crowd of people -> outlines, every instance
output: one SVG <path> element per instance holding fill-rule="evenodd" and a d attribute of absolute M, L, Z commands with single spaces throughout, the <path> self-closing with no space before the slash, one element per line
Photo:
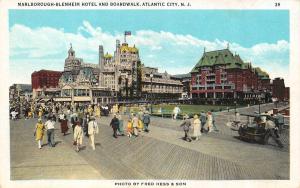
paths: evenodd
<path fill-rule="evenodd" d="M 10 118 L 13 120 L 17 120 L 21 118 L 27 119 L 34 118 L 38 118 L 34 131 L 34 136 L 39 149 L 42 149 L 44 137 L 47 137 L 47 145 L 50 147 L 55 147 L 56 143 L 54 139 L 55 129 L 56 124 L 60 124 L 60 131 L 64 137 L 72 133 L 73 137 L 73 144 L 77 152 L 82 148 L 83 138 L 87 137 L 93 150 L 95 150 L 95 136 L 100 131 L 96 119 L 102 116 L 108 116 L 113 113 L 110 125 L 113 130 L 113 137 L 117 138 L 120 136 L 137 137 L 140 131 L 149 132 L 150 117 L 149 112 L 144 109 L 140 109 L 139 113 L 130 113 L 129 108 L 125 107 L 122 108 L 118 105 L 111 105 L 99 106 L 101 105 L 83 104 L 57 103 L 53 102 L 43 103 L 28 101 L 27 102 L 11 105 L 10 110 Z M 128 113 L 128 122 L 124 124 L 124 115 Z"/>
<path fill-rule="evenodd" d="M 193 140 L 199 140 L 199 139 L 203 132 L 204 133 L 208 133 L 213 131 L 217 132 L 219 131 L 216 126 L 215 123 L 215 114 L 209 111 L 206 113 L 203 112 L 205 111 L 201 111 L 200 116 L 200 118 L 196 113 L 191 119 L 189 115 L 187 115 L 187 114 L 183 116 L 183 122 L 179 125 L 183 128 L 184 134 L 184 135 L 183 139 L 189 142 L 190 142 Z M 191 131 L 191 135 L 190 133 Z"/>
<path fill-rule="evenodd" d="M 34 118 L 39 118 L 35 126 L 34 135 L 38 145 L 38 148 L 42 148 L 43 137 L 47 136 L 47 144 L 51 147 L 55 147 L 54 132 L 56 122 L 60 123 L 60 129 L 63 136 L 71 134 L 73 135 L 73 144 L 77 152 L 80 151 L 83 142 L 83 138 L 87 137 L 93 150 L 95 150 L 95 135 L 99 133 L 99 128 L 96 119 L 102 116 L 108 116 L 112 113 L 112 118 L 109 124 L 111 126 L 114 138 L 118 138 L 119 136 L 138 137 L 141 132 L 149 133 L 149 127 L 151 119 L 148 106 L 141 106 L 138 112 L 132 112 L 131 109 L 126 106 L 121 107 L 118 105 L 110 105 L 102 106 L 94 104 L 82 104 L 58 103 L 52 102 L 46 103 L 38 103 L 28 102 L 18 106 L 11 107 L 10 112 L 10 116 L 12 120 L 17 120 L 22 113 L 25 119 Z M 179 114 L 182 115 L 183 122 L 180 125 L 184 131 L 184 135 L 183 139 L 189 142 L 199 140 L 199 139 L 203 133 L 209 133 L 213 131 L 218 132 L 215 122 L 215 112 L 211 111 L 206 112 L 202 111 L 198 114 L 194 114 L 192 118 L 190 115 L 181 113 L 181 110 L 177 104 L 173 110 L 172 119 L 176 120 Z M 276 116 L 277 123 L 281 126 L 283 125 L 282 118 Z M 271 126 L 269 122 L 267 126 Z"/>

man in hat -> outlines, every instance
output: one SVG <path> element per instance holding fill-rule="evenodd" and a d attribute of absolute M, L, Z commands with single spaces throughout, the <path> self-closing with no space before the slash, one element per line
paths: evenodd
<path fill-rule="evenodd" d="M 184 130 L 185 135 L 183 139 L 189 142 L 190 142 L 192 141 L 189 135 L 189 131 L 191 126 L 191 122 L 188 115 L 186 115 L 182 118 L 184 119 L 182 125 L 181 123 L 180 127 L 183 127 L 183 132 Z"/>
<path fill-rule="evenodd" d="M 95 117 L 93 116 L 91 116 L 89 120 L 90 120 L 88 124 L 88 133 L 91 143 L 92 149 L 95 150 L 95 141 L 94 143 L 95 134 L 98 134 L 99 130 L 97 122 L 95 121 Z"/>
<path fill-rule="evenodd" d="M 45 124 L 45 126 L 47 130 L 48 145 L 52 147 L 55 147 L 54 134 L 54 130 L 55 126 L 54 128 L 55 123 L 54 118 L 48 117 L 48 121 Z"/>
<path fill-rule="evenodd" d="M 266 141 L 266 143 L 271 135 L 272 138 L 277 144 L 280 148 L 283 148 L 284 147 L 282 143 L 278 137 L 280 136 L 276 135 L 275 128 L 276 130 L 276 126 L 273 120 L 274 120 L 273 117 L 267 116 L 266 115 L 266 119 L 265 128 L 267 132 L 267 134 L 265 138 Z"/>
<path fill-rule="evenodd" d="M 203 110 L 202 110 L 200 114 L 201 128 L 201 133 L 205 132 L 204 131 L 204 127 L 206 123 L 206 115 Z"/>
<path fill-rule="evenodd" d="M 143 117 L 144 129 L 145 132 L 149 132 L 148 125 L 149 127 L 150 121 L 150 116 L 148 111 L 146 111 Z"/>
<path fill-rule="evenodd" d="M 119 120 L 116 115 L 117 114 L 114 114 L 113 119 L 111 121 L 110 126 L 112 127 L 113 131 L 113 137 L 117 138 L 117 132 L 119 125 Z"/>

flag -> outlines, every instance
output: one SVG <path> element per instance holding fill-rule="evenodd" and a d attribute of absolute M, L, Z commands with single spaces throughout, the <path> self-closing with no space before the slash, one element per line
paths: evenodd
<path fill-rule="evenodd" d="M 125 31 L 125 35 L 131 35 L 131 31 Z"/>

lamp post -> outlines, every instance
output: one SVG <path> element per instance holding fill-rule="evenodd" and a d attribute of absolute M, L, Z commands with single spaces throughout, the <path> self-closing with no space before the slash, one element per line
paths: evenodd
<path fill-rule="evenodd" d="M 259 112 L 260 115 L 261 113 L 260 105 L 261 101 L 261 95 L 259 95 L 258 98 Z"/>
<path fill-rule="evenodd" d="M 128 72 L 125 76 L 125 90 L 126 98 L 126 102 L 128 99 Z"/>
<path fill-rule="evenodd" d="M 151 95 L 150 93 L 151 97 L 150 96 L 151 100 L 150 98 L 151 102 L 150 106 L 151 105 L 150 107 L 151 109 L 150 108 L 151 112 L 151 115 L 153 111 L 152 104 L 153 97 L 152 88 L 152 83 L 153 73 L 150 73 L 150 79 L 151 83 L 150 87 L 151 91 L 150 90 Z"/>
<path fill-rule="evenodd" d="M 236 119 L 237 113 L 236 109 L 237 105 L 237 101 L 236 100 L 234 101 L 235 107 L 235 122 L 237 118 Z"/>

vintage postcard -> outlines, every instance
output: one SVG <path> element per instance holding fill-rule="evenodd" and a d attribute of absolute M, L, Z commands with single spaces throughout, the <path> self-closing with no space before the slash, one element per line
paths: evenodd
<path fill-rule="evenodd" d="M 10 1 L 1 0 L 1 78 L 2 82 L 1 103 L 1 120 L 2 124 L 1 141 L 2 148 L 1 157 L 2 166 L 0 187 L 199 187 L 203 186 L 274 187 L 299 187 L 299 127 L 299 111 L 297 98 L 299 93 L 299 42 L 299 0 L 281 1 L 182 1 L 176 0 L 150 1 L 99 0 L 85 1 Z"/>

